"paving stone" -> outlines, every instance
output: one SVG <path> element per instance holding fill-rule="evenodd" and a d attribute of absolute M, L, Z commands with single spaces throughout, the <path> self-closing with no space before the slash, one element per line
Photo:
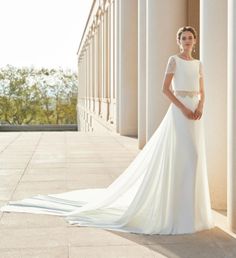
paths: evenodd
<path fill-rule="evenodd" d="M 69 252 L 69 257 L 72 258 L 125 258 L 165 258 L 168 256 L 165 256 L 160 253 L 153 251 L 148 248 L 144 246 L 125 246 L 122 245 L 118 246 L 102 246 L 96 247 L 98 246 L 80 247 L 70 247 Z"/>
<path fill-rule="evenodd" d="M 0 245 L 0 253 L 1 249 L 20 248 L 43 248 L 63 246 L 67 246 L 67 228 L 61 228 L 63 227 L 55 228 L 50 228 L 46 227 L 44 228 L 30 228 L 18 229 L 20 228 L 7 229 L 1 228 L 0 233 L 1 244 Z"/>
<path fill-rule="evenodd" d="M 57 216 L 48 215 L 40 214 L 17 213 L 12 213 L 4 212 L 1 218 L 0 224 L 0 228 L 3 229 L 9 229 L 9 230 L 13 229 L 42 228 L 46 228 L 65 227 L 67 223 L 63 217 Z"/>
<path fill-rule="evenodd" d="M 3 169 L 11 169 L 9 168 L 18 169 L 22 169 L 26 167 L 28 163 L 28 161 L 14 161 L 4 160 L 6 161 L 1 161 L 0 164 L 0 168 Z"/>
<path fill-rule="evenodd" d="M 44 161 L 30 162 L 30 165 L 29 163 L 28 168 L 42 168 L 46 169 L 55 168 L 66 168 L 67 166 L 66 161 L 64 160 L 62 161 Z"/>
<path fill-rule="evenodd" d="M 99 175 L 93 174 L 87 174 L 83 173 L 85 174 L 80 174 L 75 177 L 75 175 L 73 179 L 67 177 L 67 189 L 72 189 L 89 188 L 93 188 L 108 187 L 112 182 L 112 181 L 111 177 L 107 174 L 97 174 Z"/>
<path fill-rule="evenodd" d="M 69 228 L 68 233 L 68 241 L 71 247 L 72 246 L 94 246 L 121 245 L 137 245 L 132 241 L 113 232 L 114 231 L 100 229 L 98 228 L 88 227 L 84 227 L 73 225 Z"/>
<path fill-rule="evenodd" d="M 67 187 L 66 182 L 65 180 L 57 181 L 53 180 L 55 181 L 24 181 L 19 184 L 14 193 L 12 197 L 12 200 L 19 200 L 25 198 L 30 197 L 37 194 L 41 194 L 58 193 L 66 191 Z"/>
<path fill-rule="evenodd" d="M 34 248 L 36 249 L 30 248 L 23 248 L 15 249 L 17 248 L 5 249 L 1 250 L 0 257 L 1 258 L 46 258 L 68 258 L 68 247 L 63 247 L 57 246 L 59 247 L 51 248 Z"/>

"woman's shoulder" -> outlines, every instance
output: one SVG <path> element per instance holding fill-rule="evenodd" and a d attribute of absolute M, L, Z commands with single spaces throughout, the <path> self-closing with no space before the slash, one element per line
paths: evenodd
<path fill-rule="evenodd" d="M 176 55 L 177 54 L 173 54 L 169 56 L 168 59 L 169 60 L 174 60 Z"/>
<path fill-rule="evenodd" d="M 167 63 L 170 64 L 175 64 L 176 62 L 175 55 L 173 54 L 174 55 L 170 55 L 167 59 Z"/>

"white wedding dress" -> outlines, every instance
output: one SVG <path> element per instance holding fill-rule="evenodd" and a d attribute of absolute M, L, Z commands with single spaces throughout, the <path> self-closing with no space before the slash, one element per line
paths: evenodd
<path fill-rule="evenodd" d="M 191 233 L 214 227 L 210 203 L 207 172 L 203 120 L 204 116 L 199 120 L 188 120 L 175 105 L 171 103 L 161 123 L 144 147 L 130 164 L 118 178 L 106 188 L 82 189 L 57 194 L 39 195 L 17 201 L 11 201 L 0 209 L 4 212 L 23 212 L 63 216 L 70 224 L 100 228 L 111 230 L 143 234 L 182 234 Z M 171 55 L 166 68 L 166 73 L 174 73 L 172 81 L 172 89 L 177 90 L 194 91 L 199 90 L 199 77 L 202 76 L 201 63 L 198 59 L 187 61 L 175 55 Z M 193 111 L 196 109 L 200 96 L 175 96 L 184 104 Z"/>

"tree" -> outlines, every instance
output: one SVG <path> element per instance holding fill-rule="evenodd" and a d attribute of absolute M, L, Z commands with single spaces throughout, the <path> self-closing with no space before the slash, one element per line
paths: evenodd
<path fill-rule="evenodd" d="M 60 124 L 67 123 L 72 124 L 76 123 L 76 112 L 77 80 L 77 75 L 73 72 L 69 70 L 64 71 L 61 69 L 48 69 L 44 68 L 38 69 L 31 67 L 18 68 L 8 65 L 5 67 L 0 69 L 0 121 L 10 124 Z"/>

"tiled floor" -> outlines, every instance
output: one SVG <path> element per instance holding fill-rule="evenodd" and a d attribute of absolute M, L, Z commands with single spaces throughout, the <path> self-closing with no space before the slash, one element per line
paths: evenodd
<path fill-rule="evenodd" d="M 8 200 L 17 200 L 39 194 L 58 193 L 78 189 L 96 187 L 107 187 L 123 171 L 139 152 L 137 148 L 137 139 L 110 133 L 101 134 L 74 132 L 22 132 L 18 133 L 0 133 L 0 206 L 4 205 Z M 73 226 L 69 225 L 63 218 L 55 216 L 41 215 L 22 213 L 0 213 L 0 258 L 26 258 L 30 257 L 45 258 L 99 258 L 153 258 L 166 257 L 181 258 L 204 257 L 225 258 L 236 257 L 236 240 L 234 234 L 229 234 L 221 227 L 225 222 L 225 215 L 218 215 L 219 226 L 213 229 L 190 235 L 168 236 L 148 236 L 116 232 L 94 228 Z"/>

